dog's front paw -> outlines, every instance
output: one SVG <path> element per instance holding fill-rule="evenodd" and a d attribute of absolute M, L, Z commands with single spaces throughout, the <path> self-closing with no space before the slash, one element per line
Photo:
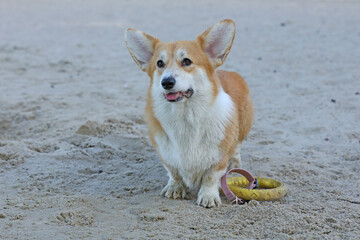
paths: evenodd
<path fill-rule="evenodd" d="M 168 183 L 161 192 L 161 196 L 164 196 L 168 198 L 177 199 L 181 198 L 184 199 L 186 198 L 188 190 L 184 183 L 180 182 L 173 181 L 169 181 Z"/>
<path fill-rule="evenodd" d="M 217 190 L 211 189 L 205 189 L 201 188 L 198 195 L 197 204 L 207 208 L 209 208 L 221 205 L 221 200 L 219 195 L 219 191 L 216 189 Z"/>

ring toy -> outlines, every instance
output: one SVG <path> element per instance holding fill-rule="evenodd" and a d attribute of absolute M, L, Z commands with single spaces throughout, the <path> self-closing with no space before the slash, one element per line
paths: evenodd
<path fill-rule="evenodd" d="M 245 177 L 233 177 L 227 179 L 227 182 L 231 191 L 240 198 L 247 200 L 268 201 L 277 200 L 281 198 L 286 195 L 286 189 L 283 183 L 273 179 L 265 178 L 257 178 L 258 189 L 247 189 L 245 188 L 249 183 Z"/>
<path fill-rule="evenodd" d="M 223 192 L 229 200 L 238 204 L 242 204 L 249 200 L 266 201 L 271 201 L 280 199 L 286 195 L 286 188 L 283 183 L 273 179 L 267 178 L 257 178 L 253 177 L 250 173 L 242 169 L 231 169 L 222 177 L 221 181 L 221 185 Z M 245 177 L 235 177 L 227 178 L 228 173 L 233 172 L 242 174 Z"/>

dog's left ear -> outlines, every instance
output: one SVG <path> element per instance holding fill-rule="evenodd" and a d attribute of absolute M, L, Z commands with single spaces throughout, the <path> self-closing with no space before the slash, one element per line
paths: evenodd
<path fill-rule="evenodd" d="M 235 24 L 231 19 L 226 19 L 221 21 L 209 28 L 207 30 L 197 37 L 197 41 L 198 41 L 202 48 L 209 58 L 211 63 L 214 68 L 221 66 L 224 62 L 231 48 L 234 39 L 235 33 Z"/>

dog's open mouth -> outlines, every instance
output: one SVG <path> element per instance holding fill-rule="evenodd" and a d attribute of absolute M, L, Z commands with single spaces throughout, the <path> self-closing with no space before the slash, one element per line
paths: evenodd
<path fill-rule="evenodd" d="M 170 92 L 166 94 L 165 93 L 165 98 L 170 102 L 176 102 L 181 101 L 185 96 L 185 98 L 189 98 L 194 94 L 194 90 L 191 88 L 184 92 L 178 91 L 180 92 Z"/>

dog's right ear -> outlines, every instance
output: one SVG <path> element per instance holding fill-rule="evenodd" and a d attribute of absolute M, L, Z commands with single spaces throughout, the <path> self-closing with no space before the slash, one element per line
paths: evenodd
<path fill-rule="evenodd" d="M 148 64 L 153 55 L 154 50 L 156 45 L 159 41 L 159 39 L 153 37 L 141 31 L 130 28 L 126 30 L 125 35 L 125 41 L 128 49 L 131 55 L 135 62 L 140 68 L 142 71 L 146 71 L 148 66 Z"/>

